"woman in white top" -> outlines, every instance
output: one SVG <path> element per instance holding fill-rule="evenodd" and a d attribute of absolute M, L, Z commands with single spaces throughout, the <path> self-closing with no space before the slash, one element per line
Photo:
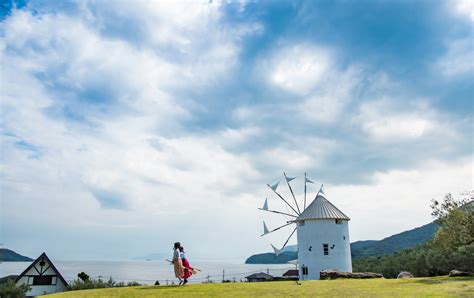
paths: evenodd
<path fill-rule="evenodd" d="M 181 247 L 181 246 L 180 242 L 176 242 L 174 245 L 173 251 L 173 257 L 172 262 L 174 266 L 175 275 L 179 280 L 179 284 L 183 283 L 182 282 L 182 279 L 184 274 L 184 270 L 182 261 L 179 248 Z"/>

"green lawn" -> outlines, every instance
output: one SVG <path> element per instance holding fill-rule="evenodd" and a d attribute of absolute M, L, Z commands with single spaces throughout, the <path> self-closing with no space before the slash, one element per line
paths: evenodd
<path fill-rule="evenodd" d="M 342 280 L 306 281 L 299 285 L 294 282 L 237 283 L 201 284 L 182 286 L 146 286 L 75 291 L 66 292 L 42 297 L 160 297 L 164 296 L 173 297 L 224 297 L 246 297 L 261 296 L 272 297 L 277 296 L 292 297 L 315 297 L 319 296 L 330 297 L 474 297 L 474 277 L 457 278 L 443 277 L 431 277 L 433 278 L 393 279 Z"/>

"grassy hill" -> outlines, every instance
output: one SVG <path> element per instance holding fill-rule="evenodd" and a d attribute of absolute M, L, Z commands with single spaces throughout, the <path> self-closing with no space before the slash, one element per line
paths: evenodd
<path fill-rule="evenodd" d="M 474 297 L 474 278 L 470 277 L 460 278 L 438 277 L 431 278 L 397 279 L 375 279 L 357 280 L 351 279 L 341 280 L 307 281 L 303 282 L 299 285 L 294 282 L 233 283 L 203 284 L 190 285 L 182 287 L 174 286 L 147 286 L 120 288 L 114 288 L 66 292 L 45 296 L 50 298 L 71 297 L 179 297 L 296 297 L 416 297 Z"/>
<path fill-rule="evenodd" d="M 425 243 L 433 238 L 437 229 L 437 225 L 433 222 L 423 226 L 397 234 L 383 239 L 379 241 L 367 240 L 369 241 L 358 241 L 351 244 L 351 252 L 353 258 L 359 258 L 373 256 L 380 256 L 389 254 L 400 250 L 417 246 L 417 245 Z"/>
<path fill-rule="evenodd" d="M 394 235 L 388 237 L 381 240 L 372 240 L 358 241 L 351 243 L 351 250 L 352 258 L 354 259 L 372 256 L 383 256 L 404 249 L 411 248 L 426 242 L 434 237 L 437 228 L 436 224 L 433 222 L 423 226 Z M 274 253 L 263 253 L 250 256 L 245 263 L 250 264 L 282 264 L 297 258 L 297 248 L 295 244 L 283 253 L 276 257 Z"/>
<path fill-rule="evenodd" d="M 33 259 L 29 258 L 30 257 L 23 256 L 11 250 L 4 248 L 0 248 L 0 261 L 3 262 L 24 262 L 33 261 Z"/>

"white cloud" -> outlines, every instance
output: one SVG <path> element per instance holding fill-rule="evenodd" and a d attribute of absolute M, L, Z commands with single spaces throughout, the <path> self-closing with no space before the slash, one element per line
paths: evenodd
<path fill-rule="evenodd" d="M 261 24 L 254 22 L 250 22 L 244 25 L 226 26 L 222 21 L 222 5 L 220 1 L 140 1 L 130 5 L 130 1 L 117 1 L 112 5 L 104 5 L 100 2 L 91 3 L 85 10 L 94 10 L 97 15 L 90 23 L 93 27 L 119 31 L 123 25 L 116 21 L 121 19 L 138 32 L 124 33 L 122 38 L 135 38 L 134 34 L 140 36 L 139 47 L 146 47 L 156 55 L 163 55 L 172 60 L 173 64 L 179 68 L 179 72 L 173 77 L 180 88 L 184 82 L 188 84 L 211 85 L 216 81 L 224 79 L 237 64 L 240 50 L 239 41 L 247 36 L 261 33 L 263 29 Z"/>
<path fill-rule="evenodd" d="M 467 31 L 464 37 L 455 36 L 457 37 L 454 39 L 449 39 L 445 40 L 445 45 L 446 51 L 434 64 L 434 71 L 440 73 L 444 76 L 451 79 L 456 79 L 463 75 L 473 76 L 474 64 L 474 50 L 472 38 L 472 28 L 474 20 L 474 2 L 470 0 L 452 0 L 444 3 L 448 12 L 455 15 L 460 20 L 468 20 Z"/>
<path fill-rule="evenodd" d="M 440 199 L 448 192 L 458 198 L 462 192 L 471 190 L 474 183 L 472 172 L 473 164 L 472 156 L 465 158 L 449 162 L 428 161 L 416 169 L 406 170 L 392 170 L 385 172 L 378 172 L 373 175 L 373 183 L 369 185 L 356 185 L 326 186 L 326 192 L 330 200 L 351 218 L 350 226 L 351 236 L 351 241 L 374 239 L 381 239 L 400 232 L 406 230 L 429 223 L 433 220 L 429 206 L 431 199 Z"/>
<path fill-rule="evenodd" d="M 375 140 L 386 142 L 397 142 L 403 140 L 417 139 L 426 135 L 432 132 L 436 129 L 440 127 L 434 119 L 434 112 L 422 106 L 413 105 L 402 110 L 393 103 L 392 100 L 387 99 L 378 101 L 365 103 L 360 107 L 360 114 L 355 118 L 355 122 L 359 123 L 363 131 Z"/>
<path fill-rule="evenodd" d="M 333 71 L 324 85 L 310 95 L 300 103 L 297 106 L 298 113 L 300 113 L 311 123 L 331 123 L 341 118 L 341 114 L 346 106 L 348 104 L 356 97 L 355 92 L 358 85 L 362 82 L 363 73 L 360 67 L 352 66 L 344 71 Z"/>
<path fill-rule="evenodd" d="M 407 114 L 405 115 L 400 115 L 380 117 L 380 118 L 365 122 L 363 128 L 372 136 L 378 139 L 387 139 L 394 140 L 402 138 L 419 138 L 433 128 L 433 123 L 427 119 L 420 119 L 418 115 L 412 114 Z"/>
<path fill-rule="evenodd" d="M 2 153 L 2 205 L 11 210 L 24 210 L 2 216 L 2 224 L 12 227 L 26 221 L 40 223 L 43 228 L 52 227 L 61 221 L 63 232 L 74 231 L 83 239 L 89 239 L 100 230 L 110 232 L 112 243 L 116 229 L 125 228 L 136 233 L 149 233 L 158 230 L 163 236 L 159 239 L 175 237 L 164 229 L 154 228 L 176 220 L 170 214 L 200 217 L 203 225 L 212 223 L 204 217 L 218 219 L 208 206 L 218 207 L 227 202 L 222 212 L 233 220 L 221 227 L 229 229 L 237 222 L 231 208 L 240 198 L 230 193 L 243 188 L 243 183 L 259 177 L 246 158 L 226 151 L 225 145 L 239 144 L 258 132 L 255 128 L 227 130 L 210 136 L 187 134 L 180 127 L 192 114 L 183 106 L 184 100 L 171 91 L 175 88 L 190 90 L 212 84 L 228 75 L 237 60 L 239 40 L 262 29 L 257 23 L 248 27 L 228 28 L 220 27 L 218 9 L 209 12 L 207 6 L 200 10 L 169 5 L 173 13 L 166 8 L 140 7 L 141 2 L 124 11 L 137 9 L 134 21 L 145 23 L 147 39 L 144 46 L 138 47 L 125 39 L 102 35 L 103 26 L 92 26 L 104 21 L 104 15 L 93 14 L 87 5 L 83 7 L 84 15 L 80 17 L 58 13 L 33 15 L 26 10 L 17 10 L 3 23 L 5 36 L 2 42 Z M 110 90 L 109 99 L 90 99 L 80 93 L 90 90 Z M 93 196 L 99 193 L 127 210 L 101 208 L 100 198 Z M 56 111 L 68 106 L 86 119 L 78 121 Z M 156 48 L 179 47 L 183 52 L 176 57 Z M 37 247 L 31 249 L 35 252 L 48 248 L 46 237 Z M 194 232 L 182 234 L 192 242 Z M 158 249 L 144 245 L 145 253 Z M 158 139 L 157 147 L 150 146 L 150 140 Z M 46 213 L 58 216 L 44 218 Z M 64 248 L 67 243 L 56 243 Z"/>
<path fill-rule="evenodd" d="M 448 45 L 448 49 L 446 53 L 438 59 L 435 69 L 443 75 L 447 77 L 453 77 L 455 78 L 460 75 L 468 75 L 473 76 L 474 64 L 472 61 L 474 61 L 474 49 L 473 45 L 472 36 L 469 37 L 452 41 L 450 41 Z"/>
<path fill-rule="evenodd" d="M 459 15 L 460 17 L 467 18 L 471 21 L 474 21 L 474 5 L 473 1 L 469 0 L 452 0 L 447 3 L 452 9 L 455 13 Z"/>
<path fill-rule="evenodd" d="M 263 68 L 268 81 L 272 84 L 284 90 L 301 95 L 305 95 L 318 87 L 321 82 L 328 74 L 333 63 L 333 56 L 330 50 L 312 45 L 302 44 L 289 46 L 280 49 L 268 60 L 265 61 L 261 67 Z"/>

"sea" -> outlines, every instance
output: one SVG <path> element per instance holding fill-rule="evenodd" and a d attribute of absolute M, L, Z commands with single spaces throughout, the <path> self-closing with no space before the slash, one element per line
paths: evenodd
<path fill-rule="evenodd" d="M 170 285 L 178 281 L 174 276 L 173 266 L 167 261 L 139 261 L 135 260 L 125 261 L 59 261 L 52 260 L 55 266 L 65 279 L 69 282 L 77 279 L 77 273 L 84 272 L 92 278 L 97 279 L 108 280 L 111 276 L 114 281 L 132 282 L 136 281 L 142 284 L 153 284 L 157 281 L 162 285 Z M 290 269 L 295 269 L 295 265 L 289 264 L 244 264 L 239 262 L 221 261 L 199 261 L 191 263 L 191 266 L 200 270 L 189 279 L 189 283 L 221 282 L 225 280 L 238 282 L 245 281 L 245 277 L 254 273 L 264 272 L 274 276 L 280 276 Z M 4 262 L 0 264 L 0 277 L 11 275 L 20 275 L 30 264 L 30 262 Z"/>

